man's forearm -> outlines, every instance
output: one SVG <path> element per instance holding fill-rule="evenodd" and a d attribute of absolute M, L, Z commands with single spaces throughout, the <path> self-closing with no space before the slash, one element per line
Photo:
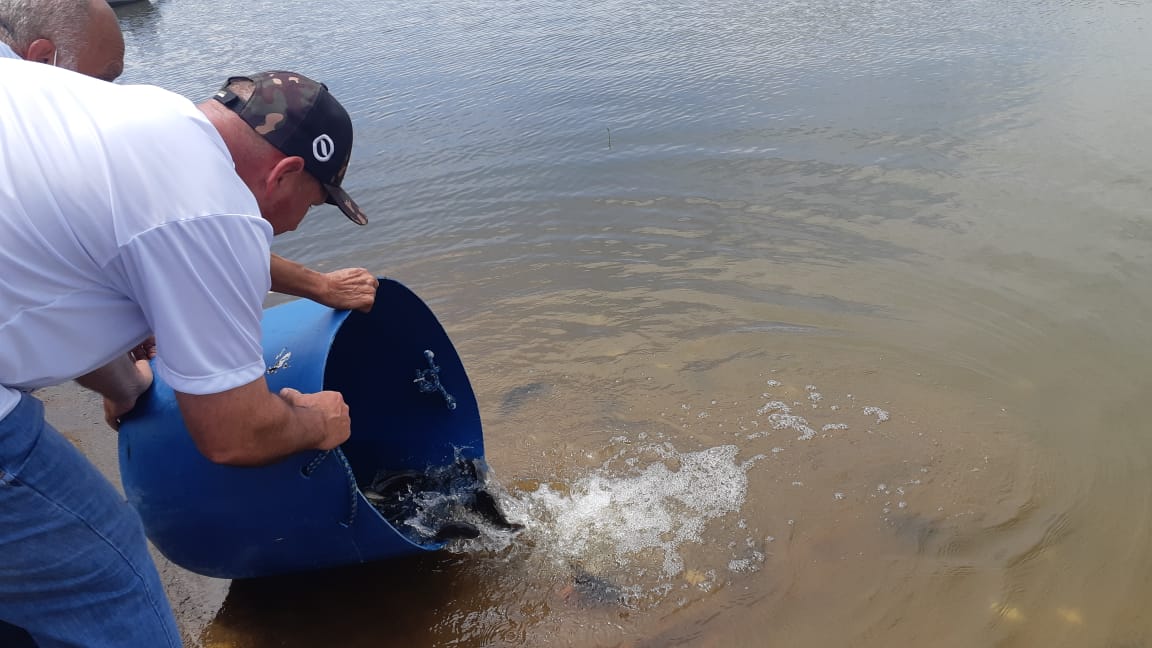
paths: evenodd
<path fill-rule="evenodd" d="M 305 449 L 330 449 L 348 437 L 348 410 L 341 397 L 334 392 L 302 395 L 292 390 L 289 396 L 269 393 L 265 379 L 261 378 L 252 383 L 216 394 L 194 395 L 176 392 L 176 398 L 190 434 L 201 453 L 212 462 L 231 465 L 263 465 Z"/>
<path fill-rule="evenodd" d="M 274 291 L 306 298 L 334 309 L 360 310 L 366 312 L 372 308 L 379 283 L 376 277 L 363 268 L 345 268 L 326 273 L 321 273 L 272 253 L 270 261 L 271 287 Z"/>
<path fill-rule="evenodd" d="M 150 385 L 151 379 L 139 370 L 134 359 L 128 354 L 122 354 L 104 366 L 75 380 L 82 386 L 96 392 L 112 402 L 132 404 Z"/>
<path fill-rule="evenodd" d="M 315 301 L 322 302 L 325 296 L 326 288 L 326 277 L 321 273 L 272 253 L 270 263 L 271 287 L 273 291 L 285 294 L 302 297 Z"/>

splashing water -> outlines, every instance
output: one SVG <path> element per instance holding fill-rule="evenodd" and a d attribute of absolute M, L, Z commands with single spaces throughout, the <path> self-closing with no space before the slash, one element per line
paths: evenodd
<path fill-rule="evenodd" d="M 507 505 L 509 517 L 525 525 L 540 549 L 559 564 L 575 564 L 588 571 L 628 569 L 644 571 L 653 551 L 660 565 L 659 572 L 667 579 L 684 571 L 684 562 L 679 550 L 684 543 L 701 543 L 708 521 L 738 511 L 746 498 L 748 466 L 736 462 L 737 446 L 729 445 L 680 454 L 668 444 L 639 447 L 637 451 L 653 453 L 664 458 L 616 477 L 609 465 L 576 481 L 565 494 L 544 485 Z"/>
<path fill-rule="evenodd" d="M 721 445 L 695 451 L 680 451 L 662 433 L 651 439 L 647 432 L 612 437 L 605 449 L 611 456 L 596 468 L 570 481 L 521 485 L 508 492 L 492 474 L 465 489 L 438 489 L 410 501 L 416 514 L 396 522 L 424 538 L 443 536 L 445 518 L 473 525 L 477 537 L 457 537 L 444 547 L 454 553 L 473 554 L 470 563 L 493 574 L 511 575 L 506 587 L 530 598 L 534 579 L 523 580 L 522 574 L 533 574 L 549 583 L 545 600 L 564 605 L 651 608 L 673 599 L 679 607 L 737 577 L 763 569 L 773 538 L 740 516 L 747 497 L 750 471 L 758 461 L 778 462 L 779 453 L 813 443 L 833 443 L 849 438 L 866 438 L 861 413 L 880 425 L 891 415 L 878 407 L 856 405 L 850 397 L 844 408 L 833 394 L 830 402 L 813 384 L 803 386 L 808 402 L 786 402 L 762 393 L 769 400 L 754 410 L 754 418 L 732 431 L 740 445 Z M 494 505 L 514 528 L 491 524 L 492 516 L 475 515 L 477 488 L 491 493 Z M 836 483 L 828 495 L 832 502 L 847 502 L 854 495 Z M 684 421 L 701 421 L 706 418 L 684 406 Z M 797 393 L 776 380 L 767 385 L 775 392 Z M 811 410 L 812 423 L 792 411 L 801 406 Z M 740 452 L 760 452 L 749 458 L 740 458 Z M 755 447 L 770 436 L 772 446 Z"/>

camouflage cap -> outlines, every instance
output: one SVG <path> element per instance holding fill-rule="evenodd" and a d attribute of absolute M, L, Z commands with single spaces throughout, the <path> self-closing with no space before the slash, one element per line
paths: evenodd
<path fill-rule="evenodd" d="M 350 161 L 353 139 L 353 130 L 350 116 L 323 84 L 296 73 L 283 71 L 270 71 L 242 77 L 231 77 L 213 98 L 237 114 L 258 133 L 287 156 L 299 156 L 304 160 L 305 168 L 328 192 L 327 203 L 336 205 L 351 221 L 364 226 L 368 220 L 358 206 L 340 186 Z M 228 89 L 235 81 L 250 81 L 254 87 L 252 95 L 246 101 Z"/>

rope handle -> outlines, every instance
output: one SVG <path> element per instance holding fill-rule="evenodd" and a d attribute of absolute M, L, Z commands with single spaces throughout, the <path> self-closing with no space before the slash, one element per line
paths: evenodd
<path fill-rule="evenodd" d="M 351 466 L 343 452 L 337 449 L 322 451 L 301 469 L 302 476 L 309 479 L 328 456 L 334 454 L 342 464 L 349 487 L 349 515 L 346 522 L 340 522 L 341 526 L 350 527 L 354 523 L 358 513 L 359 489 Z"/>

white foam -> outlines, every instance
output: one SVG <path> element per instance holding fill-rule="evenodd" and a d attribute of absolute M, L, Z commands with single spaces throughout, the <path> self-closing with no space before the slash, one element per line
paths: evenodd
<path fill-rule="evenodd" d="M 753 552 L 749 558 L 737 559 L 731 560 L 728 565 L 729 570 L 736 573 L 743 573 L 756 571 L 760 564 L 764 562 L 764 555 L 759 552 Z"/>
<path fill-rule="evenodd" d="M 627 476 L 613 476 L 606 468 L 580 479 L 565 493 L 544 486 L 522 497 L 523 515 L 519 516 L 537 538 L 537 547 L 549 553 L 560 563 L 580 563 L 586 568 L 626 566 L 640 561 L 645 553 L 662 553 L 661 570 L 669 578 L 685 569 L 678 549 L 685 543 L 702 543 L 706 524 L 711 520 L 739 510 L 746 496 L 748 467 L 736 463 L 737 446 L 724 445 L 697 452 L 679 453 L 666 446 L 644 448 L 645 452 L 655 456 L 670 455 L 667 464 L 657 461 Z"/>
<path fill-rule="evenodd" d="M 781 401 L 770 401 L 757 410 L 757 415 L 762 415 L 772 411 L 776 411 L 787 414 L 791 412 L 791 407 Z"/>
<path fill-rule="evenodd" d="M 801 433 L 797 440 L 811 440 L 816 434 L 815 430 L 808 426 L 808 422 L 805 418 L 795 415 L 780 412 L 776 412 L 768 416 L 769 423 L 775 430 L 786 429 L 791 429 Z"/>

